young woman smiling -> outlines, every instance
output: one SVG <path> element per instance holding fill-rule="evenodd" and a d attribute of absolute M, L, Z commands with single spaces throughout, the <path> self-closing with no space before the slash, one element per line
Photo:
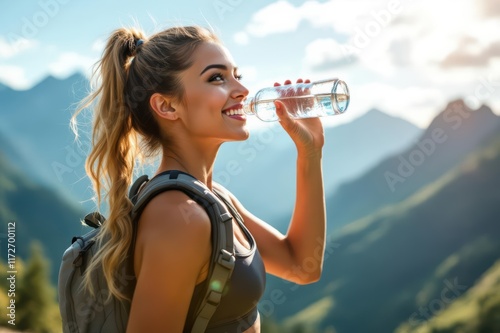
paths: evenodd
<path fill-rule="evenodd" d="M 204 28 L 189 26 L 170 28 L 148 38 L 139 30 L 121 28 L 111 34 L 96 73 L 100 76 L 100 86 L 87 98 L 85 106 L 94 105 L 93 145 L 87 161 L 87 169 L 100 203 L 102 193 L 109 204 L 110 213 L 101 236 L 109 239 L 95 257 L 86 273 L 102 265 L 110 291 L 115 298 L 126 299 L 114 277 L 132 244 L 133 225 L 129 215 L 133 205 L 127 197 L 127 191 L 132 182 L 134 168 L 143 157 L 161 156 L 157 174 L 170 170 L 177 170 L 191 174 L 211 190 L 223 193 L 242 218 L 233 216 L 233 223 L 236 263 L 233 274 L 220 303 L 205 332 L 260 332 L 260 322 L 257 304 L 264 290 L 266 272 L 299 284 L 313 283 L 321 277 L 325 232 L 325 210 L 321 161 L 324 138 L 322 125 L 319 119 L 292 120 L 281 103 L 275 102 L 282 127 L 292 139 L 297 149 L 297 184 L 295 209 L 285 236 L 244 208 L 237 198 L 213 180 L 213 168 L 218 150 L 223 142 L 245 140 L 249 136 L 242 104 L 248 94 L 232 57 L 216 36 Z M 133 264 L 137 282 L 131 302 L 131 309 L 127 332 L 187 332 L 191 329 L 194 307 L 201 295 L 198 289 L 206 279 L 212 245 L 210 240 L 211 224 L 205 210 L 180 191 L 168 191 L 158 195 L 147 205 L 138 222 Z M 189 224 L 185 220 L 185 211 L 178 210 L 181 205 L 189 209 Z M 257 187 L 248 191 L 266 191 Z M 87 278 L 87 288 L 93 287 Z"/>

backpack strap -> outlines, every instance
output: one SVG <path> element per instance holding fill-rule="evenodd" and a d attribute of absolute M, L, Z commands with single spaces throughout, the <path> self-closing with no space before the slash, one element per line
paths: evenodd
<path fill-rule="evenodd" d="M 240 221 L 242 225 L 243 223 L 244 225 L 244 220 L 233 204 L 229 195 L 228 194 L 227 189 L 221 185 L 217 183 L 216 183 L 213 189 L 214 194 L 224 203 L 229 210 L 229 211 L 235 219 Z"/>
<path fill-rule="evenodd" d="M 197 308 L 191 332 L 204 332 L 221 301 L 222 293 L 233 272 L 235 261 L 233 242 L 232 216 L 218 199 L 205 185 L 189 174 L 176 170 L 165 172 L 158 175 L 145 184 L 140 192 L 131 199 L 134 204 L 132 212 L 132 221 L 136 221 L 149 201 L 162 192 L 170 190 L 178 190 L 183 192 L 203 207 L 209 216 L 212 228 L 211 236 L 212 252 L 210 266 L 204 296 Z M 136 191 L 143 185 L 139 184 Z M 133 243 L 135 244 L 135 234 Z"/>

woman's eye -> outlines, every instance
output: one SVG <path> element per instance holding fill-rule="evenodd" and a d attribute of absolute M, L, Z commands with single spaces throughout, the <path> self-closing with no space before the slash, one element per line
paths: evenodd
<path fill-rule="evenodd" d="M 209 82 L 221 82 L 225 81 L 225 78 L 223 74 L 221 73 L 216 73 L 209 78 Z M 238 74 L 235 74 L 234 77 L 237 80 L 241 80 L 243 76 Z"/>
<path fill-rule="evenodd" d="M 224 79 L 223 75 L 219 73 L 212 75 L 209 80 L 209 82 L 222 82 Z"/>

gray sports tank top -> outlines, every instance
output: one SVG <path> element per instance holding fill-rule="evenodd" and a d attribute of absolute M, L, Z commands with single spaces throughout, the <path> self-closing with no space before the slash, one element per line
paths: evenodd
<path fill-rule="evenodd" d="M 238 333 L 243 332 L 253 325 L 258 316 L 257 305 L 264 291 L 266 279 L 264 264 L 257 248 L 255 240 L 244 224 L 242 218 L 222 192 L 218 191 L 214 191 L 224 202 L 242 230 L 250 245 L 250 249 L 245 248 L 237 242 L 235 242 L 235 265 L 233 273 L 224 290 L 220 304 L 216 310 L 205 332 L 210 333 Z M 191 300 L 184 332 L 189 332 L 192 324 L 192 319 L 194 316 L 195 306 L 203 296 L 206 285 L 206 280 L 195 286 L 194 292 Z"/>

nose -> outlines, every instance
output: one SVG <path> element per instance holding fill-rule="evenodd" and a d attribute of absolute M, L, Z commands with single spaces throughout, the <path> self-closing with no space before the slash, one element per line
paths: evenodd
<path fill-rule="evenodd" d="M 237 99 L 239 98 L 244 99 L 249 94 L 249 90 L 239 81 L 238 80 L 234 80 L 235 84 L 232 91 L 231 96 L 232 98 Z"/>

